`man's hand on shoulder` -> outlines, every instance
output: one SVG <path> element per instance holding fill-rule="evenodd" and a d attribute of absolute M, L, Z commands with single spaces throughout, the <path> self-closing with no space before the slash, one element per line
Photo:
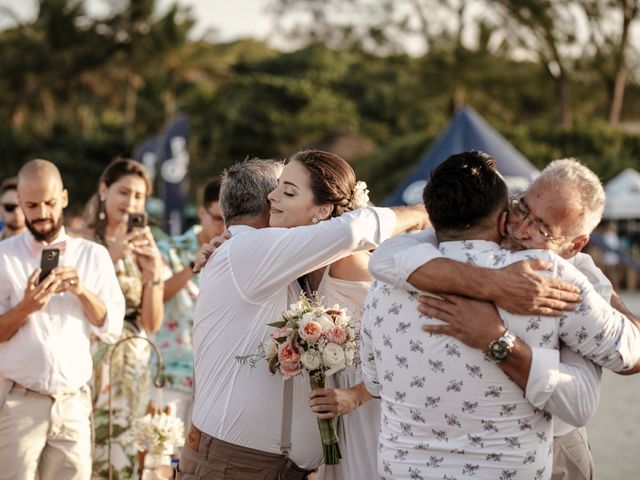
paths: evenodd
<path fill-rule="evenodd" d="M 418 310 L 422 313 L 447 323 L 440 325 L 427 324 L 422 327 L 428 333 L 449 335 L 459 340 L 470 347 L 486 351 L 490 342 L 501 335 L 506 329 L 493 303 L 484 301 L 476 300 L 456 295 L 442 294 L 440 298 L 424 295 L 420 296 Z"/>
<path fill-rule="evenodd" d="M 194 263 L 193 272 L 196 273 L 200 272 L 201 270 L 206 264 L 208 260 L 211 256 L 227 239 L 231 238 L 231 233 L 226 229 L 222 235 L 214 237 L 207 243 L 202 245 L 200 252 L 197 257 Z"/>
<path fill-rule="evenodd" d="M 394 231 L 394 235 L 410 231 L 422 230 L 430 225 L 429 217 L 423 204 L 415 205 L 400 207 L 391 207 L 395 214 L 397 222 Z"/>
<path fill-rule="evenodd" d="M 566 311 L 574 310 L 577 304 L 581 302 L 580 290 L 570 283 L 541 275 L 539 271 L 548 270 L 553 266 L 549 263 L 538 259 L 521 261 L 493 271 L 486 286 L 492 291 L 486 298 L 491 298 L 497 305 L 514 314 L 522 314 L 552 316 L 560 316 Z"/>

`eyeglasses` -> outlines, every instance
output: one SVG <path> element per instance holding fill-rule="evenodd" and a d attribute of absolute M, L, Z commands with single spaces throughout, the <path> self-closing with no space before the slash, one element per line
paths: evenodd
<path fill-rule="evenodd" d="M 561 236 L 554 237 L 546 226 L 541 221 L 531 217 L 531 211 L 520 195 L 509 198 L 509 215 L 511 215 L 519 222 L 524 221 L 528 219 L 529 223 L 529 233 L 532 239 L 537 242 L 551 242 L 560 240 L 567 237 Z"/>
<path fill-rule="evenodd" d="M 18 208 L 18 205 L 13 203 L 3 203 L 2 205 L 4 210 L 8 213 L 11 213 Z"/>

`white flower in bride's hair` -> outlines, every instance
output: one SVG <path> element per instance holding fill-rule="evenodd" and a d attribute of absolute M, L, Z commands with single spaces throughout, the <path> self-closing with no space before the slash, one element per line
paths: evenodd
<path fill-rule="evenodd" d="M 365 182 L 361 181 L 357 181 L 352 195 L 351 202 L 353 209 L 357 209 L 366 207 L 369 202 L 369 191 Z"/>
<path fill-rule="evenodd" d="M 318 369 L 322 363 L 322 359 L 320 354 L 317 350 L 313 349 L 308 349 L 301 357 L 301 362 L 305 368 L 311 371 Z"/>

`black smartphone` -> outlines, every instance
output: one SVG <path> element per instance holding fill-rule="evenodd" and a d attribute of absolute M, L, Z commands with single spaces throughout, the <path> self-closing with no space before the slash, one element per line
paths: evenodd
<path fill-rule="evenodd" d="M 59 262 L 60 250 L 57 248 L 51 248 L 49 249 L 43 249 L 41 257 L 41 261 L 40 265 L 41 273 L 40 272 L 38 283 L 42 282 L 51 272 L 55 268 L 57 267 Z"/>
<path fill-rule="evenodd" d="M 135 229 L 139 228 L 143 228 L 147 226 L 147 214 L 143 212 L 144 213 L 129 213 L 128 219 L 127 232 L 129 233 Z"/>

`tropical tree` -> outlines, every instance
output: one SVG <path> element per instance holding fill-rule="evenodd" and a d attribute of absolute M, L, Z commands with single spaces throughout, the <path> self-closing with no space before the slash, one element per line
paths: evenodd
<path fill-rule="evenodd" d="M 640 16 L 640 0 L 613 0 L 609 1 L 595 0 L 582 0 L 580 3 L 589 21 L 590 44 L 596 51 L 590 54 L 593 59 L 592 67 L 599 72 L 606 84 L 609 95 L 608 120 L 613 125 L 618 124 L 621 118 L 625 88 L 627 81 L 629 61 L 632 52 L 639 56 L 638 45 L 631 45 L 631 36 L 636 22 Z"/>

